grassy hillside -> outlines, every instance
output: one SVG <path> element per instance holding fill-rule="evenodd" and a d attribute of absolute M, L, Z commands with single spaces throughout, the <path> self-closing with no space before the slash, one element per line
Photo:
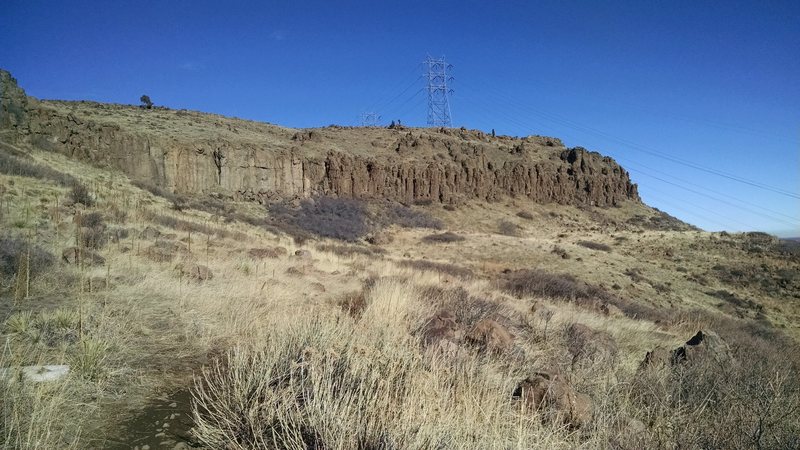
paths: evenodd
<path fill-rule="evenodd" d="M 140 189 L 120 173 L 85 165 L 57 154 L 4 144 L 0 152 L 0 268 L 0 332 L 4 341 L 0 367 L 10 369 L 0 381 L 0 448 L 255 448 L 796 448 L 800 442 L 800 384 L 797 380 L 800 288 L 797 248 L 759 233 L 732 235 L 697 231 L 662 213 L 635 202 L 607 209 L 544 205 L 513 199 L 452 207 L 317 199 L 266 207 L 205 197 L 179 198 L 157 189 Z M 36 364 L 69 364 L 69 375 L 57 381 L 33 384 L 15 369 Z M 702 344 L 684 346 L 700 329 L 708 336 Z"/>

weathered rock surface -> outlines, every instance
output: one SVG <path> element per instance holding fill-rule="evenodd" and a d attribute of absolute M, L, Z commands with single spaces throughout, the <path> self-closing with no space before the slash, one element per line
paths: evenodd
<path fill-rule="evenodd" d="M 519 383 L 511 396 L 525 403 L 527 411 L 541 411 L 554 420 L 574 428 L 578 428 L 587 425 L 593 418 L 593 404 L 591 398 L 584 394 L 576 392 L 562 376 L 554 372 L 542 371 L 536 373 Z"/>
<path fill-rule="evenodd" d="M 695 363 L 706 360 L 719 363 L 731 360 L 731 351 L 727 343 L 718 336 L 715 332 L 707 330 L 700 330 L 683 345 L 672 350 L 660 346 L 646 353 L 644 360 L 640 363 L 640 368 L 654 367 L 658 368 L 672 366 L 684 363 Z"/>
<path fill-rule="evenodd" d="M 471 343 L 486 351 L 500 353 L 509 350 L 513 347 L 513 335 L 502 325 L 496 321 L 491 319 L 481 319 L 467 335 L 467 340 Z"/>
<path fill-rule="evenodd" d="M 636 185 L 632 184 L 626 171 L 611 159 L 581 148 L 566 149 L 558 139 L 532 136 L 526 138 L 492 137 L 478 131 L 451 129 L 358 129 L 335 127 L 310 130 L 293 130 L 265 124 L 185 111 L 140 109 L 135 107 L 82 102 L 36 101 L 27 97 L 7 72 L 0 71 L 2 99 L 0 129 L 7 140 L 26 143 L 96 164 L 121 169 L 133 178 L 183 194 L 216 193 L 231 197 L 266 202 L 272 199 L 323 195 L 366 199 L 375 198 L 409 202 L 424 200 L 453 204 L 472 199 L 492 201 L 504 195 L 528 198 L 534 201 L 611 206 L 626 200 L 639 200 Z"/>

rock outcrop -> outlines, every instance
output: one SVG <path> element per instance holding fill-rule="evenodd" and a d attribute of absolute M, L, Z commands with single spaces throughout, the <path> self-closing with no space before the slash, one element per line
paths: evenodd
<path fill-rule="evenodd" d="M 404 202 L 427 201 L 456 204 L 471 199 L 491 201 L 504 196 L 524 197 L 533 201 L 610 206 L 626 200 L 639 201 L 637 190 L 626 171 L 611 159 L 581 148 L 566 149 L 557 139 L 534 136 L 524 138 L 492 137 L 478 131 L 459 129 L 373 129 L 334 127 L 309 130 L 293 130 L 266 124 L 191 112 L 83 102 L 37 101 L 26 96 L 7 72 L 0 71 L 2 102 L 0 125 L 4 138 L 64 154 L 98 165 L 121 169 L 132 178 L 182 194 L 217 193 L 236 198 L 267 202 L 275 198 L 291 198 L 321 195 L 366 199 L 375 198 Z"/>

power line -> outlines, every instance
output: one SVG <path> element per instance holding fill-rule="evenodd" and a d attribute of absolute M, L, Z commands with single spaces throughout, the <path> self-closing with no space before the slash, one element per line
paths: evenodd
<path fill-rule="evenodd" d="M 631 169 L 642 174 L 669 184 L 671 184 L 690 191 L 727 204 L 750 212 L 754 214 L 764 215 L 774 220 L 786 222 L 785 218 L 793 222 L 792 225 L 800 224 L 800 218 L 790 216 L 754 203 L 740 200 L 733 196 L 681 179 L 644 165 L 640 163 L 635 163 L 625 158 L 617 158 L 618 161 L 624 163 L 625 167 L 634 167 L 639 166 L 672 179 L 677 182 L 696 187 L 702 189 L 707 192 L 699 192 L 689 189 L 684 186 L 661 179 L 646 172 L 640 169 Z M 735 205 L 723 200 L 718 199 L 708 194 L 708 192 L 724 197 L 736 202 L 746 205 L 754 207 L 766 212 L 784 217 L 785 219 L 769 216 L 768 214 L 751 210 L 743 206 Z"/>
<path fill-rule="evenodd" d="M 694 193 L 728 205 L 742 209 L 752 213 L 762 215 L 762 214 L 745 207 L 733 204 L 702 192 L 680 185 L 646 173 L 640 170 L 635 171 L 651 177 Z M 519 120 L 514 116 L 506 114 L 499 110 L 494 110 L 498 115 L 502 115 L 508 121 L 524 128 L 528 128 L 530 126 Z M 793 222 L 791 223 L 779 218 L 767 216 L 771 219 L 777 221 L 791 225 L 796 226 Z M 748 204 L 752 206 L 770 211 L 772 211 L 754 204 L 737 200 L 739 202 Z M 693 215 L 698 217 L 702 217 L 710 222 L 719 223 L 695 213 Z M 748 227 L 750 226 L 731 218 L 726 218 L 734 222 L 735 222 Z M 778 212 L 773 212 L 786 217 L 793 221 L 798 220 Z M 488 110 L 475 102 L 475 105 L 482 110 L 488 112 Z M 696 206 L 701 209 L 708 209 L 704 207 Z M 659 172 L 667 176 L 672 176 Z M 726 194 L 717 193 L 724 196 Z M 703 189 L 707 188 L 701 187 Z"/>
<path fill-rule="evenodd" d="M 414 65 L 413 71 L 402 77 L 395 87 L 391 89 L 389 94 L 376 101 L 366 109 L 371 111 L 375 110 L 379 110 L 388 105 L 398 97 L 402 95 L 422 78 L 419 72 L 420 64 Z M 402 90 L 401 93 L 396 95 L 395 98 L 391 98 L 393 94 L 390 94 L 393 92 L 397 92 L 401 87 L 406 86 L 407 80 L 411 78 L 412 75 L 414 77 L 414 81 Z M 388 102 L 385 100 L 390 99 Z"/>
<path fill-rule="evenodd" d="M 701 171 L 782 195 L 798 199 L 800 199 L 800 195 L 783 189 L 771 186 L 755 181 L 697 164 L 690 161 L 668 155 L 622 138 L 617 137 L 602 131 L 576 122 L 558 115 L 537 110 L 528 105 L 523 105 L 508 97 L 501 92 L 495 90 L 494 95 L 498 97 L 503 97 L 508 104 L 517 108 L 558 124 L 580 131 L 596 135 L 633 149 Z"/>

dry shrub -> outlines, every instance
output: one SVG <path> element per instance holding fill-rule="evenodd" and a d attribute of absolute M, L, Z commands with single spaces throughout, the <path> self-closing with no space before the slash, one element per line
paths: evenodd
<path fill-rule="evenodd" d="M 446 263 L 441 263 L 425 260 L 403 260 L 398 262 L 398 265 L 402 267 L 408 267 L 416 269 L 416 270 L 437 272 L 463 279 L 470 279 L 474 277 L 474 273 L 470 269 L 452 264 Z"/>
<path fill-rule="evenodd" d="M 460 242 L 465 240 L 464 237 L 454 233 L 448 231 L 443 233 L 429 235 L 422 238 L 423 242 L 430 243 L 447 243 Z"/>
<path fill-rule="evenodd" d="M 283 330 L 277 330 L 258 348 L 235 348 L 216 364 L 206 368 L 195 383 L 193 411 L 196 436 L 200 443 L 211 448 L 245 449 L 258 448 L 294 449 L 477 448 L 550 446 L 567 438 L 557 429 L 544 428 L 536 415 L 521 416 L 507 394 L 513 390 L 514 377 L 497 375 L 486 360 L 443 361 L 440 357 L 422 352 L 416 340 L 407 334 L 386 334 L 382 327 L 370 324 L 369 310 L 377 299 L 371 299 L 357 330 L 348 319 L 335 324 L 317 319 Z"/>
<path fill-rule="evenodd" d="M 521 218 L 528 220 L 533 220 L 534 218 L 533 214 L 529 213 L 531 212 L 523 211 L 518 211 L 516 215 Z"/>
<path fill-rule="evenodd" d="M 87 187 L 81 183 L 75 182 L 72 186 L 70 193 L 70 197 L 73 202 L 81 204 L 85 206 L 94 206 L 94 201 Z"/>
<path fill-rule="evenodd" d="M 520 297 L 534 297 L 539 296 L 571 301 L 587 308 L 601 311 L 603 304 L 610 304 L 616 306 L 628 317 L 648 320 L 658 323 L 665 322 L 669 317 L 669 311 L 647 305 L 637 301 L 632 301 L 618 296 L 600 286 L 596 286 L 582 281 L 569 274 L 548 272 L 538 269 L 520 270 L 506 274 L 504 278 L 499 281 L 500 289 Z"/>
<path fill-rule="evenodd" d="M 293 236 L 309 234 L 352 242 L 359 240 L 368 234 L 371 230 L 369 214 L 364 203 L 360 201 L 352 199 L 324 197 L 318 197 L 312 200 L 304 200 L 297 209 L 283 204 L 273 204 L 268 207 L 274 225 Z"/>
<path fill-rule="evenodd" d="M 605 244 L 591 241 L 582 240 L 577 242 L 578 245 L 594 250 L 610 252 L 613 248 Z"/>
<path fill-rule="evenodd" d="M 402 205 L 393 205 L 387 209 L 383 220 L 385 225 L 396 224 L 405 228 L 420 228 L 441 229 L 443 225 L 441 221 L 433 217 L 425 211 L 416 210 Z"/>
<path fill-rule="evenodd" d="M 502 289 L 518 296 L 539 296 L 574 300 L 587 297 L 590 295 L 587 289 L 587 285 L 581 282 L 571 275 L 567 274 L 556 274 L 537 269 L 530 270 L 519 270 L 508 275 L 501 285 Z"/>
<path fill-rule="evenodd" d="M 360 291 L 357 291 L 345 294 L 337 300 L 337 305 L 347 314 L 356 319 L 360 318 L 367 305 L 364 290 Z"/>
<path fill-rule="evenodd" d="M 0 276 L 6 277 L 10 277 L 15 275 L 24 264 L 30 271 L 31 278 L 40 274 L 52 265 L 55 261 L 53 254 L 37 245 L 28 242 L 22 239 L 10 236 L 0 236 Z"/>
<path fill-rule="evenodd" d="M 498 229 L 498 233 L 507 236 L 518 236 L 519 232 L 519 227 L 515 224 L 507 220 L 500 220 L 497 225 Z"/>
<path fill-rule="evenodd" d="M 97 249 L 101 248 L 105 245 L 107 240 L 106 225 L 103 215 L 97 211 L 83 215 L 77 216 L 76 230 L 78 241 L 82 247 L 86 248 Z"/>

